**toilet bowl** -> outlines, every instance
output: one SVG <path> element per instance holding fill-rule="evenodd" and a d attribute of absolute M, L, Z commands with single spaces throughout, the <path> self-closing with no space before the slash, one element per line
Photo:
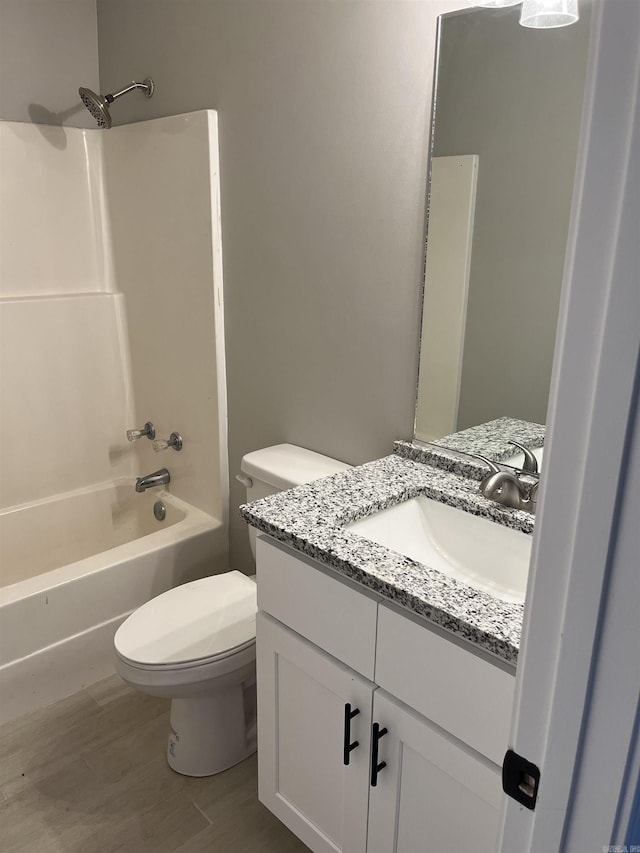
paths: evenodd
<path fill-rule="evenodd" d="M 236 570 L 181 585 L 149 601 L 130 616 L 117 631 L 114 640 L 117 672 L 132 686 L 143 692 L 172 699 L 167 758 L 169 765 L 179 773 L 191 776 L 205 776 L 217 773 L 240 761 L 256 750 L 255 713 L 255 642 L 256 586 L 254 581 Z"/>
<path fill-rule="evenodd" d="M 167 762 L 176 772 L 190 776 L 207 776 L 223 771 L 256 751 L 255 641 L 256 587 L 254 580 L 235 570 L 180 585 L 145 603 L 126 619 L 114 635 L 115 669 L 126 682 L 142 692 L 172 699 Z M 242 477 L 249 501 L 346 469 L 348 465 L 301 448 L 285 444 L 252 452 L 244 457 L 241 465 Z M 252 528 L 251 545 L 255 557 L 255 532 Z"/>

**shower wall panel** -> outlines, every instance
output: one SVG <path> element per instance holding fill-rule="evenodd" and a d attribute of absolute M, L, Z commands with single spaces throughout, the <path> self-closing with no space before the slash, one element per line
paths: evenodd
<path fill-rule="evenodd" d="M 123 476 L 142 475 L 166 465 L 171 473 L 171 492 L 224 522 L 228 513 L 227 423 L 218 160 L 217 114 L 204 111 L 97 131 L 0 122 L 0 433 L 2 481 L 0 507 L 13 506 Z M 161 439 L 176 430 L 184 436 L 184 450 L 155 453 L 146 439 L 129 445 L 125 430 L 152 420 Z"/>
<path fill-rule="evenodd" d="M 165 465 L 171 472 L 171 491 L 180 498 L 219 519 L 226 520 L 228 500 L 227 427 L 223 310 L 221 235 L 219 193 L 217 113 L 203 111 L 115 127 L 103 134 L 106 193 L 112 237 L 114 282 L 126 299 L 133 384 L 135 391 L 136 424 L 153 421 L 159 437 L 167 438 L 173 430 L 182 433 L 185 448 L 179 453 L 168 449 L 156 455 L 148 441 L 137 441 L 136 449 L 142 474 Z"/>
<path fill-rule="evenodd" d="M 132 452 L 123 436 L 132 422 L 122 296 L 109 294 L 91 294 L 83 296 L 6 299 L 0 300 L 0 491 L 0 509 L 41 499 L 53 495 L 131 474 L 133 470 Z"/>
<path fill-rule="evenodd" d="M 95 131 L 11 122 L 0 122 L 0 296 L 9 297 L 97 292 L 106 289 L 102 233 L 103 225 L 99 173 L 101 140 Z"/>
<path fill-rule="evenodd" d="M 102 197 L 101 135 L 94 131 L 0 121 L 0 471 L 0 509 L 133 473 L 133 459 L 124 434 L 133 421 L 123 297 L 109 292 L 109 242 Z"/>

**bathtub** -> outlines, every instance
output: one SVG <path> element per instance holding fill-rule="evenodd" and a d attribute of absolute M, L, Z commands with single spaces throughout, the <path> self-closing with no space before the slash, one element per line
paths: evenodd
<path fill-rule="evenodd" d="M 135 493 L 133 480 L 123 479 L 0 511 L 0 723 L 68 696 L 84 686 L 113 673 L 112 640 L 117 627 L 136 608 L 154 596 L 178 584 L 227 569 L 228 542 L 226 524 L 157 488 L 142 494 Z M 167 513 L 163 521 L 155 519 L 153 506 L 160 499 Z"/>

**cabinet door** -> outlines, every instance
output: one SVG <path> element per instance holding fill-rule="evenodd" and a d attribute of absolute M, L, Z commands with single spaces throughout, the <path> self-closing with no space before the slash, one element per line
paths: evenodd
<path fill-rule="evenodd" d="M 257 618 L 257 671 L 259 762 L 259 799 L 314 852 L 343 851 L 347 853 L 365 853 L 369 783 L 369 740 L 374 685 L 260 611 Z M 351 705 L 347 744 L 359 743 L 348 754 L 348 765 L 344 763 L 346 705 Z"/>
<path fill-rule="evenodd" d="M 376 786 L 370 789 L 368 841 L 367 853 L 495 853 L 502 793 L 500 769 L 487 760 L 400 704 L 379 689 L 375 694 L 373 720 L 388 731 L 378 742 L 378 763 L 387 762 L 379 772 Z"/>

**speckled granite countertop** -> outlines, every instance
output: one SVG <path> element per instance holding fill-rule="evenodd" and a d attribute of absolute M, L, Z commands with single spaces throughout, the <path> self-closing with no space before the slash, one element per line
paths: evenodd
<path fill-rule="evenodd" d="M 510 663 L 517 661 L 524 606 L 502 601 L 344 529 L 344 525 L 418 495 L 423 495 L 527 533 L 533 532 L 533 517 L 528 513 L 503 507 L 482 497 L 476 480 L 404 458 L 396 454 L 239 507 L 240 513 L 247 522 L 285 544 L 331 567 L 389 600 L 407 608 Z"/>
<path fill-rule="evenodd" d="M 546 429 L 545 425 L 508 417 L 502 417 L 452 434 L 425 444 L 406 441 L 396 441 L 393 448 L 396 453 L 406 458 L 425 463 L 480 480 L 486 472 L 486 468 L 482 462 L 465 454 L 480 454 L 496 462 L 501 462 L 517 454 L 517 449 L 508 442 L 513 439 L 530 449 L 543 447 Z"/>
<path fill-rule="evenodd" d="M 529 448 L 543 447 L 545 435 L 545 425 L 508 417 L 501 417 L 494 420 L 468 428 L 433 441 L 432 443 L 447 449 L 470 453 L 478 453 L 496 461 L 501 461 L 515 455 L 518 451 L 508 442 L 513 439 Z"/>

